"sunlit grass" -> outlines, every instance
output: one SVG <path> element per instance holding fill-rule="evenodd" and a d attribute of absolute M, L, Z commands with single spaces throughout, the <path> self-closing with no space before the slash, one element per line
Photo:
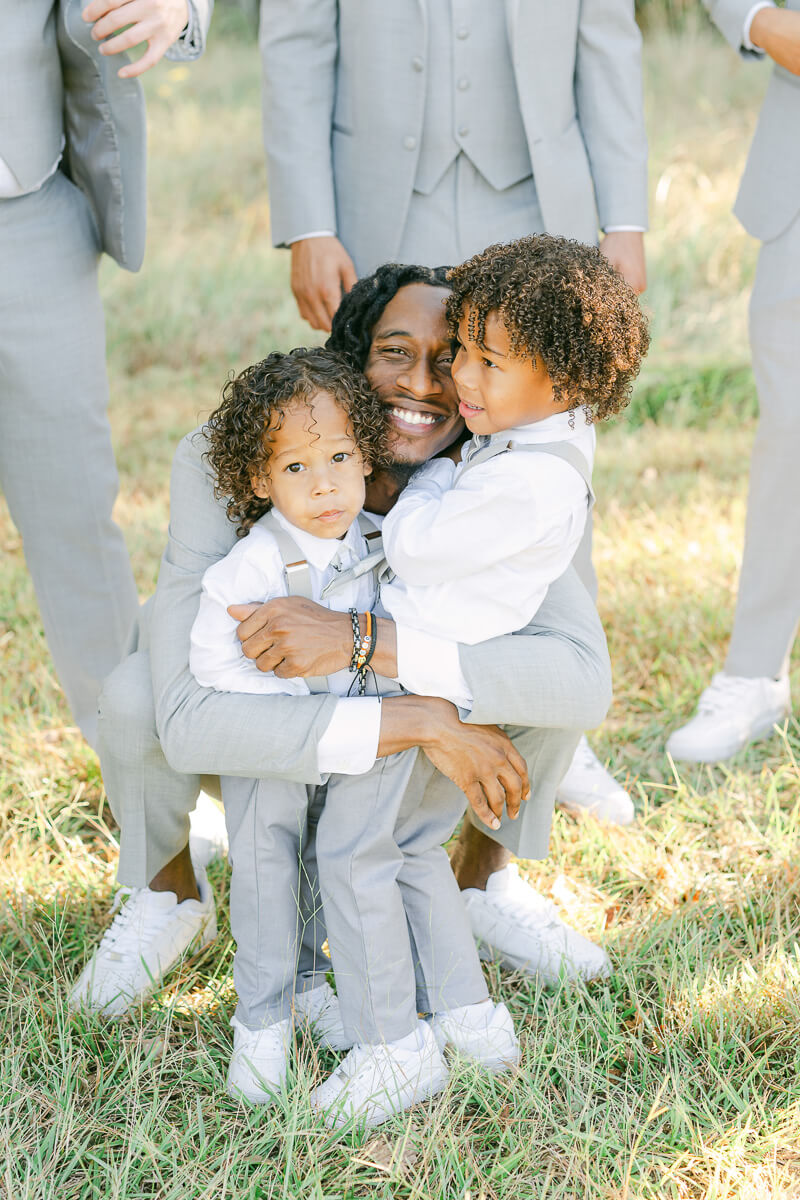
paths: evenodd
<path fill-rule="evenodd" d="M 276 1111 L 244 1111 L 223 1094 L 233 1000 L 224 866 L 211 872 L 222 918 L 219 941 L 181 970 L 152 1004 L 116 1026 L 66 1015 L 65 992 L 102 930 L 113 891 L 116 853 L 97 763 L 74 729 L 54 678 L 17 535 L 4 512 L 0 520 L 0 941 L 4 1051 L 0 1065 L 0 1194 L 47 1198 L 399 1197 L 420 1200 L 568 1198 L 788 1198 L 800 1194 L 798 935 L 800 928 L 800 731 L 795 723 L 724 768 L 674 768 L 663 752 L 667 733 L 689 715 L 698 692 L 724 660 L 740 556 L 755 398 L 747 365 L 746 302 L 757 250 L 729 213 L 766 74 L 741 63 L 719 42 L 695 32 L 678 43 L 662 34 L 647 40 L 647 83 L 652 153 L 653 230 L 648 241 L 654 344 L 629 420 L 603 430 L 598 458 L 596 560 L 615 670 L 616 703 L 594 743 L 636 798 L 639 820 L 626 830 L 556 817 L 550 859 L 526 868 L 572 924 L 604 942 L 616 966 L 612 980 L 583 989 L 542 990 L 530 979 L 488 970 L 490 988 L 512 1008 L 525 1048 L 520 1072 L 495 1080 L 459 1070 L 444 1096 L 389 1124 L 379 1136 L 325 1132 L 312 1117 L 307 1093 L 336 1060 L 302 1041 L 292 1088 Z M 119 508 L 143 597 L 153 588 L 167 520 L 167 470 L 176 440 L 213 407 L 227 374 L 275 348 L 319 339 L 298 320 L 288 290 L 288 259 L 270 249 L 260 135 L 257 53 L 252 45 L 227 40 L 195 67 L 165 66 L 147 82 L 150 104 L 150 226 L 147 264 L 138 278 L 104 266 L 114 430 L 122 478 Z"/>

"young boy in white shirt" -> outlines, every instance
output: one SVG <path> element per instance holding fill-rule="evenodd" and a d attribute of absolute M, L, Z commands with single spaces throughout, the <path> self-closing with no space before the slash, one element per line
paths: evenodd
<path fill-rule="evenodd" d="M 333 1075 L 313 1093 L 314 1105 L 338 1124 L 356 1114 L 372 1125 L 443 1087 L 448 1076 L 440 1050 L 448 1042 L 495 1071 L 518 1061 L 519 1047 L 507 1009 L 490 1001 L 463 904 L 443 847 L 464 808 L 459 798 L 434 812 L 426 811 L 418 789 L 408 787 L 418 754 L 416 749 L 382 758 L 368 771 L 357 755 L 365 723 L 380 719 L 379 702 L 365 697 L 362 720 L 348 726 L 334 717 L 318 743 L 322 773 L 331 747 L 352 744 L 353 775 L 330 775 L 323 807 L 317 789 L 277 776 L 259 780 L 225 776 L 222 784 L 232 863 L 231 924 L 237 947 L 233 972 L 238 996 L 228 1090 L 256 1102 L 266 1102 L 284 1084 L 293 1019 L 309 1020 L 327 1045 L 340 1050 L 358 1043 Z M 246 536 L 204 575 L 202 601 L 192 632 L 190 666 L 199 683 L 220 690 L 309 694 L 308 682 L 259 671 L 242 653 L 228 605 L 286 595 L 288 578 L 306 571 L 310 598 L 352 615 L 355 659 L 370 657 L 357 614 L 365 609 L 372 626 L 376 595 L 374 573 L 357 569 L 370 548 L 357 523 L 365 497 L 365 477 L 385 456 L 386 414 L 360 375 L 332 352 L 297 350 L 287 355 L 274 354 L 228 383 L 206 429 L 218 493 L 229 497 L 228 513 Z M 315 872 L 308 846 L 315 856 L 339 1004 L 324 979 L 326 963 L 318 956 L 308 875 Z M 355 681 L 352 671 L 339 671 L 314 687 L 347 696 Z M 379 693 L 397 692 L 398 684 L 372 678 Z M 418 1010 L 433 1013 L 430 1023 L 418 1020 Z M 366 681 L 366 662 L 357 674 Z"/>

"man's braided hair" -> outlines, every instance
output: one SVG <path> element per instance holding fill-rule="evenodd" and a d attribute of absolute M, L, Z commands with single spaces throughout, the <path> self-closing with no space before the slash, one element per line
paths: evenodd
<path fill-rule="evenodd" d="M 495 244 L 447 273 L 451 292 L 446 308 L 451 333 L 456 336 L 462 316 L 469 314 L 469 338 L 482 346 L 489 314 L 495 312 L 507 330 L 513 355 L 541 360 L 553 384 L 554 402 L 569 401 L 569 410 L 585 405 L 588 421 L 601 420 L 621 410 L 628 403 L 633 384 L 649 345 L 648 326 L 634 291 L 597 248 L 558 236 L 536 235 L 505 244 Z"/>
<path fill-rule="evenodd" d="M 373 274 L 358 281 L 350 291 L 345 294 L 333 318 L 331 332 L 326 347 L 343 355 L 359 370 L 363 370 L 367 362 L 374 328 L 386 307 L 401 288 L 412 284 L 421 283 L 436 287 L 449 288 L 446 266 L 431 268 L 421 266 L 389 263 L 379 267 Z"/>

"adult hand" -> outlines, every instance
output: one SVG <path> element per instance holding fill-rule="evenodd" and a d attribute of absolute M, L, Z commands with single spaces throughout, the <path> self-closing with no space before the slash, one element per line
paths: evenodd
<path fill-rule="evenodd" d="M 621 274 L 637 294 L 644 292 L 647 284 L 643 233 L 636 231 L 617 231 L 606 234 L 600 245 L 601 251 L 608 260 Z"/>
<path fill-rule="evenodd" d="M 302 239 L 291 244 L 291 286 L 300 314 L 314 329 L 330 332 L 332 318 L 338 307 L 344 292 L 349 291 L 357 280 L 354 264 L 338 238 L 325 236 Z"/>
<path fill-rule="evenodd" d="M 265 604 L 233 605 L 228 608 L 229 614 L 240 623 L 237 631 L 244 655 L 253 660 L 261 671 L 273 671 L 280 678 L 328 675 L 349 666 L 353 644 L 351 620 L 348 614 L 332 611 L 302 597 L 274 598 Z"/>
<path fill-rule="evenodd" d="M 528 800 L 530 788 L 526 763 L 506 734 L 494 725 L 462 724 L 454 706 L 447 701 L 426 699 L 426 704 L 433 708 L 426 719 L 427 732 L 421 748 L 436 768 L 449 778 L 464 794 L 477 817 L 492 830 L 499 829 L 504 803 L 510 820 L 516 819 L 522 802 Z"/>
<path fill-rule="evenodd" d="M 146 41 L 148 50 L 136 61 L 121 68 L 117 74 L 123 78 L 132 78 L 140 75 L 160 61 L 166 52 L 181 34 L 189 20 L 188 0 L 91 0 L 82 12 L 83 20 L 93 25 L 92 38 L 101 41 L 116 33 L 109 41 L 104 41 L 99 53 L 109 55 L 130 49 Z"/>
<path fill-rule="evenodd" d="M 800 12 L 792 10 L 775 8 L 766 8 L 758 11 L 753 18 L 750 30 L 750 39 L 753 44 L 764 51 L 779 65 L 795 75 L 800 75 Z"/>

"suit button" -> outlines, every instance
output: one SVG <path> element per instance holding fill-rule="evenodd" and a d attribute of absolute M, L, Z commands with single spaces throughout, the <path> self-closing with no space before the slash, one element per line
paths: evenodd
<path fill-rule="evenodd" d="M 470 133 L 469 127 L 464 125 L 464 126 L 459 127 L 458 132 L 458 137 L 465 137 Z"/>
<path fill-rule="evenodd" d="M 415 72 L 422 72 L 424 69 L 424 61 L 421 56 L 416 56 L 411 60 L 411 64 Z"/>
<path fill-rule="evenodd" d="M 470 81 L 467 77 L 463 77 L 458 80 L 457 86 L 460 91 L 465 91 L 469 89 L 470 85 Z"/>
<path fill-rule="evenodd" d="M 456 34 L 457 38 L 462 40 L 466 39 L 469 35 L 470 31 L 467 26 L 461 26 L 457 29 Z"/>
<path fill-rule="evenodd" d="M 404 138 L 403 145 L 405 149 L 409 151 L 413 151 L 416 147 L 417 143 L 417 139 L 412 136 L 408 136 Z"/>

